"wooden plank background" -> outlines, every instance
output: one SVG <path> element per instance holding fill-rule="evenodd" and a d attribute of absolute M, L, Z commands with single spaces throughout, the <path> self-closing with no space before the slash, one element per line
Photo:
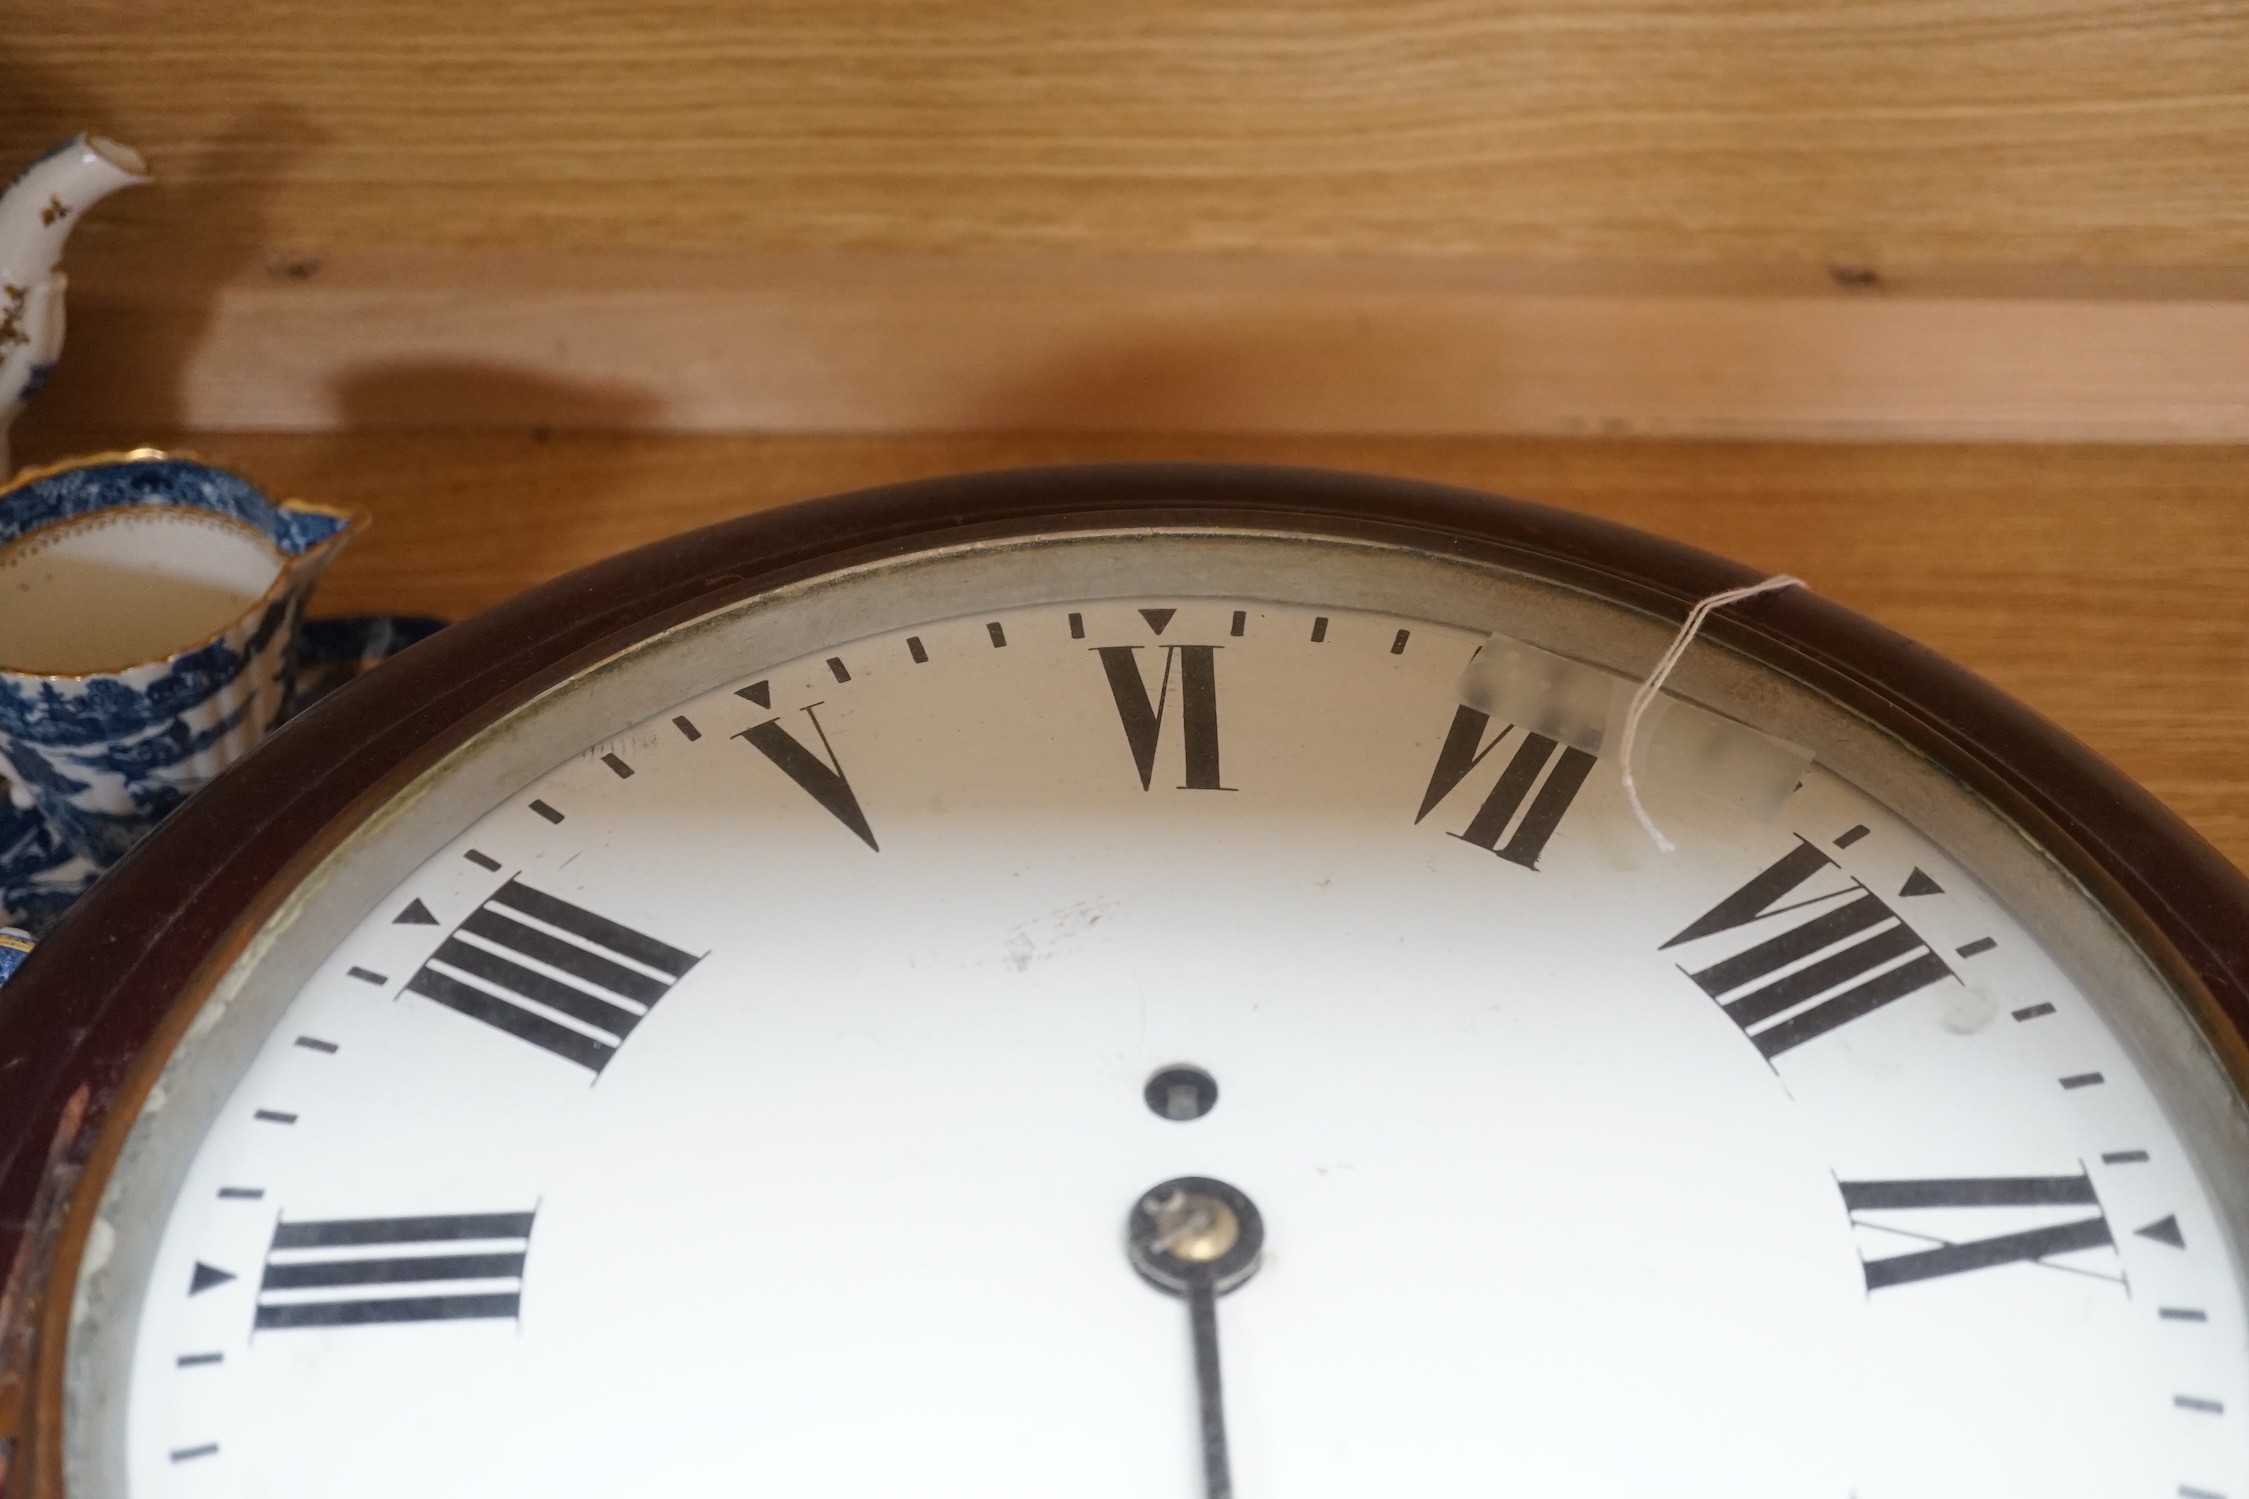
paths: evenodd
<path fill-rule="evenodd" d="M 74 347 L 50 396 L 68 421 L 247 429 L 549 422 L 654 430 L 1125 430 L 1623 433 L 2062 440 L 2249 440 L 2249 2 L 2233 0 L 1156 0 L 1121 7 L 1084 0 L 508 0 L 491 4 L 21 0 L 0 29 L 0 153 L 15 159 L 90 125 L 148 152 L 162 181 L 101 206 L 72 245 Z"/>
<path fill-rule="evenodd" d="M 148 151 L 166 173 L 163 189 L 116 206 L 101 233 L 166 251 L 217 244 L 318 254 L 368 245 L 737 251 L 809 248 L 1460 255 L 1551 261 L 1841 266 L 2249 263 L 2249 9 L 2237 0 L 1231 0 L 491 0 L 225 0 L 16 0 L 4 25 L 0 149 L 17 157 L 90 124 Z"/>
<path fill-rule="evenodd" d="M 2249 296 L 2249 275 L 2149 273 L 2128 298 L 2086 290 L 2087 276 L 1924 274 L 1902 295 L 1842 288 L 1816 269 L 1793 277 L 1679 268 L 1530 268 L 1472 261 L 797 252 L 733 256 L 412 250 L 344 252 L 196 287 L 193 262 L 117 270 L 73 302 L 73 350 L 49 397 L 73 419 L 254 430 L 515 424 L 690 431 L 1090 430 L 1675 435 L 1982 440 L 2249 441 Z"/>
<path fill-rule="evenodd" d="M 375 521 L 319 590 L 316 612 L 413 611 L 457 616 L 621 549 L 747 511 L 859 487 L 963 470 L 1094 460 L 1180 458 L 1298 464 L 1402 474 L 1567 506 L 1686 541 L 1766 570 L 1796 572 L 1820 591 L 1952 657 L 2056 720 L 2140 780 L 2246 869 L 2249 862 L 2249 508 L 2242 501 L 2242 449 L 1467 440 L 1163 435 L 852 437 L 680 437 L 520 431 L 507 433 L 195 434 L 190 441 L 213 458 L 242 465 L 278 492 L 367 508 Z M 24 431 L 27 460 L 114 446 L 149 434 L 32 423 Z"/>
<path fill-rule="evenodd" d="M 19 158 L 91 125 L 147 151 L 163 180 L 94 212 L 72 245 L 72 344 L 47 400 L 19 427 L 21 458 L 180 436 L 307 496 L 368 505 L 379 522 L 326 587 L 323 607 L 467 611 L 581 561 L 745 507 L 955 468 L 1107 456 L 1230 457 L 1378 468 L 1564 502 L 1784 570 L 1960 659 L 2060 719 L 2249 861 L 2249 541 L 2242 449 L 2063 446 L 2080 439 L 2249 439 L 2249 0 L 1088 0 L 397 0 L 346 6 L 315 0 L 17 0 L 0 29 L 0 155 Z M 1431 433 L 2038 438 L 2035 448 L 1498 440 Z M 664 437 L 673 428 L 866 435 Z"/>

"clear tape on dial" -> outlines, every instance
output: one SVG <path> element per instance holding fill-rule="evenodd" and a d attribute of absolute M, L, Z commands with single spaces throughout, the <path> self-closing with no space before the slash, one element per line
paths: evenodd
<path fill-rule="evenodd" d="M 1760 818 L 1776 818 L 1813 759 L 1812 751 L 1661 692 L 1642 720 L 1633 755 L 1634 776 L 1721 801 Z M 1597 756 L 1613 756 L 1637 682 L 1495 632 L 1475 653 L 1457 683 L 1458 701 L 1491 717 Z"/>

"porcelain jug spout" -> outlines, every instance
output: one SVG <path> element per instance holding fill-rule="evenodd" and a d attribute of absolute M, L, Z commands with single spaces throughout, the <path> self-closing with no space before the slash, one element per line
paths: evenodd
<path fill-rule="evenodd" d="M 86 134 L 68 140 L 23 171 L 0 199 L 0 480 L 11 471 L 6 431 L 26 401 L 36 394 L 59 355 L 63 343 L 65 278 L 59 266 L 64 243 L 84 211 L 111 193 L 149 180 L 140 154 L 107 138 Z"/>

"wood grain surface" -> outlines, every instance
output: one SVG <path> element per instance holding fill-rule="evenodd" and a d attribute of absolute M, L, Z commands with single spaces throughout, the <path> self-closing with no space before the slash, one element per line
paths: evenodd
<path fill-rule="evenodd" d="M 290 495 L 365 507 L 375 521 L 322 586 L 316 612 L 408 611 L 460 616 L 592 559 L 729 515 L 858 487 L 963 470 L 1106 459 L 1196 459 L 1303 464 L 1413 476 L 1562 505 L 1670 536 L 1769 570 L 1796 572 L 1823 593 L 1947 654 L 2054 719 L 2144 783 L 2245 869 L 2249 856 L 2249 449 L 2205 447 L 1862 446 L 1641 442 L 1097 436 L 787 438 L 630 436 L 522 430 L 506 433 L 200 435 L 185 443 Z M 147 435 L 32 423 L 20 428 L 26 461 L 127 444 Z"/>
<path fill-rule="evenodd" d="M 317 0 L 18 0 L 0 27 L 0 165 L 91 127 L 145 151 L 158 181 L 100 205 L 73 238 L 73 349 L 50 396 L 70 421 L 246 430 L 548 423 L 657 431 L 1253 431 L 2041 441 L 2249 441 L 2249 0 L 1150 0 L 1125 6 L 1085 0 L 396 0 L 344 6 Z"/>
<path fill-rule="evenodd" d="M 1892 268 L 1927 263 L 2169 265 L 2249 262 L 2249 6 L 2235 0 L 1146 0 L 1125 6 L 1089 0 L 386 0 L 378 5 L 309 0 L 17 0 L 0 32 L 0 156 L 21 158 L 82 127 L 102 129 L 149 153 L 164 185 L 118 204 L 84 233 L 163 255 L 215 244 L 310 255 L 376 245 L 708 250 L 862 248 L 1401 254 Z"/>
<path fill-rule="evenodd" d="M 71 347 L 44 401 L 63 420 L 229 431 L 548 425 L 658 431 L 889 432 L 1081 431 L 1690 436 L 1956 441 L 2249 441 L 2249 270 L 1924 270 L 1883 281 L 1839 281 L 1819 268 L 1537 267 L 1479 259 L 819 252 L 716 254 L 427 249 L 348 252 L 234 266 L 221 257 L 72 254 Z"/>

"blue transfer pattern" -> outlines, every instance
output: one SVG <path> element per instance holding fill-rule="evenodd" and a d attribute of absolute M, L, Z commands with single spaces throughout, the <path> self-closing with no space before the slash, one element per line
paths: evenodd
<path fill-rule="evenodd" d="M 287 556 L 299 556 L 347 528 L 343 517 L 278 505 L 243 477 L 190 460 L 173 458 L 134 458 L 74 468 L 33 480 L 0 498 L 0 546 L 47 525 L 102 510 L 141 504 L 182 506 L 223 515 L 251 526 L 266 534 Z"/>
<path fill-rule="evenodd" d="M 94 880 L 98 872 L 93 862 L 78 855 L 49 821 L 35 810 L 9 806 L 5 782 L 0 780 L 0 922 L 12 921 L 36 935 L 45 932 Z M 305 620 L 299 635 L 289 713 L 295 714 L 400 651 L 438 631 L 446 622 L 436 618 L 404 616 L 352 616 Z M 168 807 L 150 807 L 149 816 L 161 816 Z"/>
<path fill-rule="evenodd" d="M 5 983 L 29 954 L 33 944 L 29 933 L 13 928 L 0 928 L 0 983 Z"/>
<path fill-rule="evenodd" d="M 371 615 L 307 619 L 300 630 L 289 714 L 295 715 L 386 659 L 442 629 L 447 621 L 436 617 Z"/>
<path fill-rule="evenodd" d="M 0 795 L 0 918 L 36 932 L 44 930 L 91 884 L 96 872 L 91 862 L 77 855 L 35 809 L 16 807 Z"/>
<path fill-rule="evenodd" d="M 223 639 L 171 659 L 164 674 L 141 686 L 113 676 L 59 679 L 0 672 L 0 733 L 21 744 L 99 749 L 116 769 L 153 767 L 145 751 L 119 741 L 158 719 L 169 719 L 204 702 L 241 676 L 254 660 L 266 654 L 294 611 L 285 597 L 269 605 L 246 641 Z M 19 763 L 18 772 L 25 780 L 40 784 L 34 769 Z"/>
<path fill-rule="evenodd" d="M 45 922 L 187 796 L 253 745 L 292 705 L 297 635 L 307 596 L 350 521 L 342 516 L 276 504 L 241 477 L 188 460 L 152 456 L 89 464 L 25 481 L 0 496 L 0 546 L 50 525 L 98 512 L 144 505 L 183 507 L 218 514 L 256 528 L 296 564 L 276 591 L 212 641 L 166 660 L 93 676 L 52 676 L 0 670 L 0 753 L 16 801 L 36 807 L 35 826 L 0 827 L 0 921 Z"/>

